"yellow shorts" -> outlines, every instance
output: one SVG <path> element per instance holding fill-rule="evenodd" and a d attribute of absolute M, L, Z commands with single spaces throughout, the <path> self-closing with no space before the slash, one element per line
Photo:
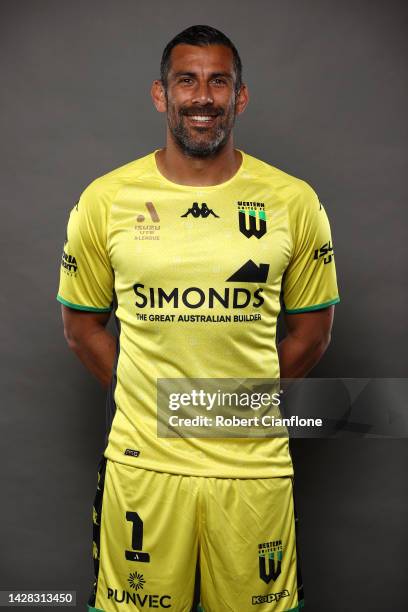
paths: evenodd
<path fill-rule="evenodd" d="M 192 608 L 197 564 L 201 575 L 199 610 L 207 612 L 268 612 L 299 611 L 303 606 L 303 594 L 296 549 L 295 519 L 291 478 L 234 479 L 175 475 L 140 469 L 103 459 L 99 467 L 97 492 L 93 511 L 94 531 L 93 551 L 96 578 L 88 609 L 106 612 L 127 612 L 139 610 L 161 609 L 176 612 L 190 612 Z"/>

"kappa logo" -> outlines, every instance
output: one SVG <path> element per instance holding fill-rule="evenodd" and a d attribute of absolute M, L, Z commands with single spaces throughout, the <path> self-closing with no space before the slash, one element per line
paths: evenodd
<path fill-rule="evenodd" d="M 275 602 L 279 601 L 280 599 L 284 597 L 288 597 L 291 593 L 286 589 L 282 591 L 277 593 L 272 593 L 265 595 L 252 596 L 252 605 Z"/>
<path fill-rule="evenodd" d="M 194 202 L 191 208 L 190 208 L 180 217 L 186 217 L 191 214 L 195 218 L 207 218 L 210 214 L 217 218 L 220 217 L 211 209 L 207 205 L 204 201 L 201 205 L 201 209 L 198 202 Z"/>
<path fill-rule="evenodd" d="M 264 203 L 254 202 L 238 201 L 237 206 L 238 206 L 239 228 L 241 233 L 248 238 L 255 236 L 258 240 L 265 234 L 267 229 L 266 220 L 265 207 Z"/>
<path fill-rule="evenodd" d="M 264 543 L 258 545 L 259 565 L 259 576 L 267 585 L 271 580 L 275 581 L 281 573 L 281 569 L 283 552 L 282 540 L 278 540 L 270 542 Z"/>

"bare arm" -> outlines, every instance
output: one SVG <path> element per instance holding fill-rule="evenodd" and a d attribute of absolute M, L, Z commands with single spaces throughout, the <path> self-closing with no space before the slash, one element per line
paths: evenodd
<path fill-rule="evenodd" d="M 79 358 L 85 366 L 99 381 L 104 388 L 107 388 L 111 380 L 114 361 L 116 353 L 116 338 L 109 332 L 105 328 L 110 317 L 110 313 L 96 313 L 71 309 L 63 305 L 61 306 L 64 329 L 64 334 L 69 347 Z"/>
<path fill-rule="evenodd" d="M 278 348 L 280 364 L 281 378 L 302 378 L 317 364 L 326 350 L 330 342 L 330 337 L 334 314 L 334 305 L 321 310 L 289 315 L 284 314 L 287 331 L 287 336 L 279 343 Z"/>

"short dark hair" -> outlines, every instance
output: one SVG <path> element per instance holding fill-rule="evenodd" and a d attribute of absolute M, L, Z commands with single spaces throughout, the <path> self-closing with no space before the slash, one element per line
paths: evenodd
<path fill-rule="evenodd" d="M 167 79 L 170 66 L 171 51 L 176 46 L 180 44 L 186 44 L 196 46 L 223 45 L 231 49 L 233 56 L 233 64 L 236 77 L 235 90 L 238 92 L 242 84 L 242 63 L 238 52 L 235 46 L 229 38 L 222 32 L 210 26 L 204 25 L 195 25 L 189 27 L 178 34 L 168 43 L 163 51 L 160 68 L 161 80 L 165 89 L 167 89 Z"/>

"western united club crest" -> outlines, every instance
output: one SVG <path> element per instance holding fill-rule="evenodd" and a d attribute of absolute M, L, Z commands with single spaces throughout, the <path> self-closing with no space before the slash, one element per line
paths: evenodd
<path fill-rule="evenodd" d="M 258 240 L 266 233 L 267 227 L 265 208 L 265 203 L 240 201 L 237 204 L 238 208 L 239 228 L 241 233 L 248 238 L 255 236 Z"/>
<path fill-rule="evenodd" d="M 281 573 L 281 569 L 283 554 L 283 548 L 281 540 L 258 544 L 259 566 L 259 574 L 261 579 L 268 585 L 271 580 L 275 581 Z"/>

